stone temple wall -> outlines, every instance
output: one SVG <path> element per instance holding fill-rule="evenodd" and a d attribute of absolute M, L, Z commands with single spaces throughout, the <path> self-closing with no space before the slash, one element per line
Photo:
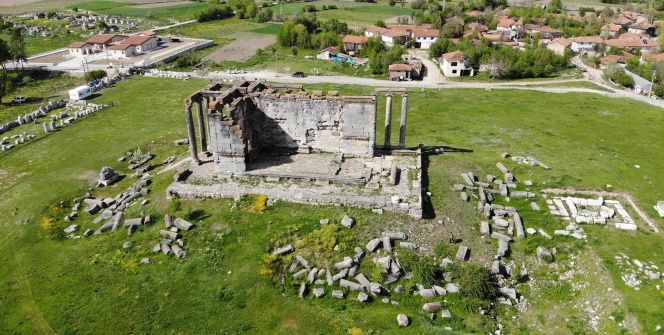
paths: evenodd
<path fill-rule="evenodd" d="M 336 153 L 357 157 L 372 157 L 374 153 L 376 112 L 376 103 L 374 97 L 347 97 L 310 95 L 303 91 L 298 94 L 279 94 L 273 91 L 251 91 L 241 92 L 236 90 L 225 94 L 218 99 L 211 98 L 207 118 L 209 140 L 208 149 L 212 152 L 215 162 L 219 164 L 223 170 L 231 172 L 244 172 L 252 158 L 265 148 L 289 149 L 304 152 L 314 151 Z"/>
<path fill-rule="evenodd" d="M 294 148 L 310 148 L 315 151 L 330 152 L 362 157 L 372 157 L 375 140 L 375 103 L 372 98 L 368 97 L 351 98 L 347 97 L 328 97 L 317 99 L 297 97 L 279 97 L 272 95 L 263 95 L 252 98 L 257 107 L 264 115 L 262 124 L 252 124 L 251 127 L 262 128 L 260 141 L 267 146 Z"/>

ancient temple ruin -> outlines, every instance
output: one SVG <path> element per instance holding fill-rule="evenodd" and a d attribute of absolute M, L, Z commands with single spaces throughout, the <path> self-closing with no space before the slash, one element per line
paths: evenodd
<path fill-rule="evenodd" d="M 243 82 L 233 84 L 215 83 L 185 99 L 185 108 L 192 164 L 192 174 L 188 179 L 197 182 L 178 181 L 169 187 L 169 195 L 188 197 L 216 197 L 237 196 L 248 193 L 258 193 L 295 202 L 327 204 L 342 204 L 407 213 L 421 218 L 421 149 L 406 149 L 406 129 L 408 98 L 406 90 L 377 90 L 368 96 L 341 96 L 335 91 L 304 91 L 301 86 L 269 85 L 259 82 Z M 395 94 L 401 95 L 401 113 L 398 145 L 391 145 L 392 100 Z M 384 143 L 376 146 L 376 118 L 378 101 L 385 97 L 386 110 Z M 263 182 L 249 187 L 240 180 L 252 177 Z"/>

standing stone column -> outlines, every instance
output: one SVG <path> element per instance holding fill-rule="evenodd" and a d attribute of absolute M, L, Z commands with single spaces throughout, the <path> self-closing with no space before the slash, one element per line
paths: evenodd
<path fill-rule="evenodd" d="M 202 152 L 207 152 L 207 141 L 205 121 L 205 115 L 203 111 L 203 103 L 204 97 L 200 97 L 202 98 L 197 102 L 198 112 L 198 122 L 199 132 L 201 139 L 201 148 Z"/>
<path fill-rule="evenodd" d="M 402 102 L 400 118 L 400 131 L 399 146 L 403 148 L 405 147 L 406 143 L 406 134 L 407 112 L 407 104 L 408 94 L 403 94 L 402 97 Z"/>
<path fill-rule="evenodd" d="M 188 134 L 190 151 L 192 158 L 192 164 L 200 165 L 200 160 L 198 156 L 196 139 L 194 122 L 191 108 L 191 104 L 186 104 L 186 114 Z"/>
<path fill-rule="evenodd" d="M 384 128 L 384 147 L 389 148 L 391 145 L 391 131 L 392 109 L 392 94 L 387 94 L 386 97 L 387 98 L 386 103 L 385 119 Z"/>

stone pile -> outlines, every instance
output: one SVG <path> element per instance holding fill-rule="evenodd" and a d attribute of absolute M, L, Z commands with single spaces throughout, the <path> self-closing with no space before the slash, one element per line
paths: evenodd
<path fill-rule="evenodd" d="M 63 101 L 49 101 L 46 105 L 42 105 L 34 112 L 18 116 L 16 120 L 13 120 L 1 125 L 0 126 L 0 135 L 22 125 L 34 122 L 39 118 L 45 117 L 50 111 L 63 107 L 66 103 Z"/>
<path fill-rule="evenodd" d="M 160 252 L 168 256 L 173 255 L 178 259 L 186 257 L 186 252 L 184 248 L 184 238 L 179 234 L 183 231 L 187 231 L 193 228 L 193 225 L 189 222 L 181 218 L 177 218 L 173 219 L 170 215 L 166 214 L 164 217 L 165 229 L 160 230 L 159 234 L 161 241 L 154 246 L 153 251 L 155 254 Z"/>
<path fill-rule="evenodd" d="M 535 158 L 531 156 L 521 157 L 523 156 L 510 156 L 509 158 L 513 161 L 519 164 L 524 164 L 532 166 L 539 166 L 547 170 L 549 169 L 549 166 L 541 162 Z M 506 158 L 508 157 L 503 157 Z"/>
<path fill-rule="evenodd" d="M 114 197 L 104 198 L 94 198 L 89 191 L 82 199 L 75 199 L 71 211 L 64 219 L 67 222 L 74 221 L 78 216 L 79 211 L 83 210 L 90 215 L 98 215 L 93 221 L 93 224 L 99 224 L 103 221 L 106 222 L 93 232 L 99 234 L 109 231 L 114 231 L 120 228 L 124 211 L 136 203 L 137 199 L 148 194 L 150 190 L 146 187 L 151 183 L 149 175 L 143 175 L 131 186 L 121 193 Z M 129 235 L 133 234 L 138 225 L 132 224 L 127 226 Z M 83 236 L 89 236 L 93 234 L 91 230 L 86 230 Z M 150 222 L 152 218 L 144 217 L 148 221 L 141 221 L 141 224 Z M 136 222 L 129 220 L 130 224 Z M 84 209 L 80 208 L 85 205 Z"/>
<path fill-rule="evenodd" d="M 99 179 L 97 182 L 97 187 L 103 187 L 108 186 L 116 182 L 120 179 L 120 175 L 114 171 L 114 169 L 110 167 L 102 167 L 102 168 L 99 175 Z"/>
<path fill-rule="evenodd" d="M 659 291 L 664 283 L 664 273 L 652 262 L 647 262 L 636 259 L 632 259 L 627 255 L 622 253 L 613 257 L 620 269 L 622 279 L 626 285 L 636 290 L 640 290 L 640 286 L 644 283 L 649 282 L 658 282 L 661 284 L 656 284 L 656 290 Z"/>

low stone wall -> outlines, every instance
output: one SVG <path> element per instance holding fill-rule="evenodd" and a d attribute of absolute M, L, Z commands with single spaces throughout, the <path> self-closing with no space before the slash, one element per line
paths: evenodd
<path fill-rule="evenodd" d="M 298 203 L 325 205 L 343 205 L 364 208 L 377 209 L 406 214 L 418 219 L 422 218 L 422 196 L 417 197 L 419 202 L 402 202 L 394 203 L 389 195 L 373 194 L 362 195 L 334 185 L 318 186 L 306 183 L 298 184 L 264 183 L 256 186 L 246 185 L 232 181 L 208 185 L 200 185 L 175 182 L 169 186 L 166 192 L 169 197 L 177 196 L 183 198 L 238 198 L 243 195 L 250 194 L 262 194 L 271 199 L 276 199 Z M 413 191 L 420 191 L 419 187 Z"/>

